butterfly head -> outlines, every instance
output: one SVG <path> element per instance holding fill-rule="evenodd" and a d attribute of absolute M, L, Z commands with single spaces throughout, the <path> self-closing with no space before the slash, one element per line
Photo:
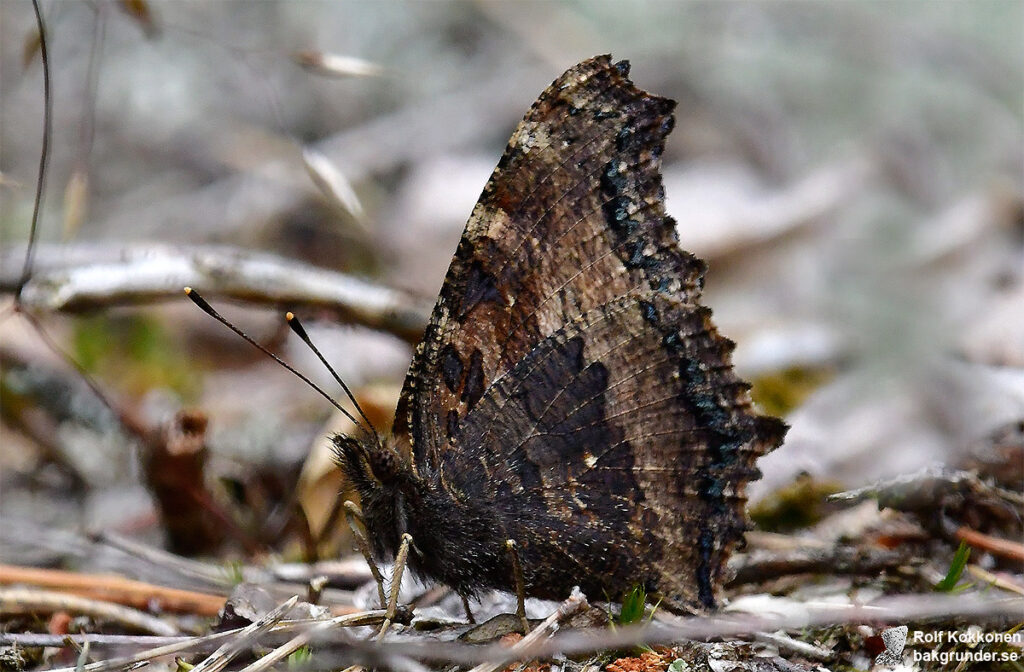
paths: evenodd
<path fill-rule="evenodd" d="M 374 437 L 358 437 L 340 434 L 332 437 L 336 457 L 339 465 L 349 482 L 361 496 L 371 492 L 398 488 L 415 477 L 408 460 L 389 441 L 379 441 Z"/>
<path fill-rule="evenodd" d="M 410 459 L 390 440 L 367 436 L 357 437 L 339 434 L 332 437 L 337 462 L 349 484 L 357 492 L 367 527 L 373 530 L 372 541 L 377 556 L 383 556 L 394 553 L 402 534 L 408 531 L 407 511 L 410 500 L 416 500 L 420 487 L 420 483 Z"/>

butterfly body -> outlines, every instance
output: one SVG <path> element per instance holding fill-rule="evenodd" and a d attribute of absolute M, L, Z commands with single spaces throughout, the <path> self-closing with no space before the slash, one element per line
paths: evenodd
<path fill-rule="evenodd" d="M 406 380 L 391 437 L 383 443 L 336 436 L 340 465 L 357 492 L 378 554 L 393 555 L 403 532 L 413 536 L 412 568 L 465 594 L 513 585 L 512 564 L 504 545 L 508 538 L 517 542 L 527 595 L 562 600 L 576 584 L 594 599 L 615 598 L 639 583 L 677 612 L 713 608 L 728 554 L 740 542 L 745 525 L 744 484 L 758 476 L 755 459 L 782 443 L 785 424 L 753 412 L 746 385 L 730 368 L 732 342 L 717 334 L 709 309 L 699 304 L 705 264 L 678 247 L 675 222 L 665 214 L 660 164 L 665 138 L 672 128 L 674 102 L 638 90 L 628 78 L 628 66 L 601 55 L 569 69 L 542 94 L 519 125 L 470 218 Z"/>
<path fill-rule="evenodd" d="M 395 557 L 403 534 L 413 536 L 414 548 L 408 563 L 418 573 L 444 583 L 463 595 L 474 596 L 484 589 L 507 589 L 511 585 L 512 563 L 504 542 L 515 539 L 530 596 L 559 600 L 566 596 L 565 586 L 579 585 L 585 593 L 601 596 L 621 594 L 621 586 L 644 585 L 652 590 L 657 584 L 656 577 L 645 576 L 645 566 L 652 557 L 636 557 L 626 545 L 609 543 L 599 535 L 588 534 L 587 528 L 574 529 L 532 502 L 523 501 L 514 506 L 495 506 L 472 488 L 454 491 L 438 478 L 421 479 L 408 464 L 397 467 L 401 472 L 366 472 L 367 462 L 360 464 L 358 455 L 371 451 L 386 452 L 370 442 L 355 447 L 347 436 L 337 442 L 339 458 L 347 474 L 363 474 L 351 479 L 360 495 L 363 516 L 371 535 L 374 554 L 379 560 Z M 628 511 L 609 506 L 600 515 L 618 514 L 621 519 Z M 582 559 L 600 557 L 599 567 L 587 567 Z M 478 481 L 486 489 L 488 481 Z"/>

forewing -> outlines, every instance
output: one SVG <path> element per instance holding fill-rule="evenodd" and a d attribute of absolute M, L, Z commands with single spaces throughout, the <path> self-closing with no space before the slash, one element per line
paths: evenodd
<path fill-rule="evenodd" d="M 408 375 L 396 417 L 395 435 L 409 441 L 418 467 L 430 471 L 449 444 L 450 434 L 496 378 L 507 372 L 546 336 L 577 316 L 648 279 L 643 268 L 627 269 L 620 258 L 625 253 L 642 265 L 643 246 L 650 238 L 667 241 L 673 237 L 672 224 L 664 219 L 658 162 L 664 138 L 671 126 L 673 102 L 641 92 L 626 77 L 627 67 L 600 55 L 568 70 L 543 92 L 516 129 L 469 220 Z M 667 280 L 677 292 L 686 295 L 695 287 L 702 269 L 700 262 L 679 253 L 677 267 Z M 617 241 L 609 238 L 609 213 L 615 224 Z M 639 231 L 654 226 L 658 232 Z"/>

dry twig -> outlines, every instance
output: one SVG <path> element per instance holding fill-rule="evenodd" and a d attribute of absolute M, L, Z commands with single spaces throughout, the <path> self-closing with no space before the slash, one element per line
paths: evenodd
<path fill-rule="evenodd" d="M 141 609 L 157 608 L 161 611 L 193 614 L 200 616 L 216 616 L 226 599 L 222 596 L 171 588 L 128 579 L 119 576 L 91 574 L 4 565 L 0 565 L 0 584 L 25 584 L 47 588 L 67 594 L 73 594 L 87 599 L 119 604 Z"/>
<path fill-rule="evenodd" d="M 1024 544 L 988 535 L 963 526 L 956 530 L 956 538 L 976 548 L 1013 560 L 1024 562 Z"/>
<path fill-rule="evenodd" d="M 509 663 L 520 658 L 530 658 L 534 656 L 524 656 L 531 648 L 551 637 L 559 623 L 563 622 L 587 607 L 588 603 L 586 597 L 577 592 L 561 604 L 558 609 L 522 639 L 513 646 L 503 650 L 503 654 L 498 659 L 482 663 L 473 668 L 470 672 L 496 672 Z"/>
<path fill-rule="evenodd" d="M 60 611 L 83 614 L 96 618 L 110 620 L 129 628 L 158 635 L 169 636 L 178 634 L 178 629 L 165 621 L 148 615 L 138 610 L 111 603 L 70 594 L 35 589 L 19 588 L 0 588 L 0 612 L 7 614 L 20 613 L 49 613 Z"/>
<path fill-rule="evenodd" d="M 413 343 L 421 338 L 429 309 L 404 293 L 359 278 L 273 255 L 224 246 L 181 246 L 149 245 L 121 246 L 115 250 L 94 245 L 68 251 L 56 246 L 38 246 L 36 271 L 23 289 L 22 304 L 26 309 L 67 312 L 180 299 L 183 286 L 194 286 L 210 298 L 241 300 L 291 310 L 325 312 L 342 321 L 387 331 Z M 0 274 L 0 291 L 14 291 L 17 279 L 11 273 L 9 261 L 24 257 L 24 247 L 8 249 L 0 257 Z M 65 257 L 78 263 L 61 262 Z"/>
<path fill-rule="evenodd" d="M 905 552 L 880 549 L 864 549 L 847 546 L 838 546 L 828 549 L 800 549 L 783 552 L 756 551 L 752 553 L 735 557 L 729 564 L 736 572 L 729 585 L 736 585 L 760 582 L 796 574 L 821 573 L 832 575 L 875 575 L 883 571 L 895 569 L 911 560 Z"/>
<path fill-rule="evenodd" d="M 298 601 L 298 596 L 293 596 L 258 620 L 238 632 L 237 636 L 226 642 L 213 653 L 194 667 L 192 672 L 216 672 L 227 666 L 233 658 L 256 642 L 260 636 L 282 620 L 287 613 Z"/>
<path fill-rule="evenodd" d="M 105 672 L 122 669 L 170 655 L 209 650 L 215 646 L 240 635 L 245 629 L 241 628 L 219 633 L 197 637 L 140 637 L 132 638 L 121 636 L 95 635 L 51 635 L 0 633 L 0 644 L 14 644 L 24 646 L 60 646 L 69 641 L 82 644 L 119 646 L 135 644 L 139 645 L 158 644 L 162 645 L 133 655 L 88 664 L 81 668 L 61 668 L 49 672 Z M 384 617 L 383 609 L 352 614 L 332 620 L 339 625 L 356 626 L 380 624 Z M 274 633 L 287 632 L 317 624 L 306 620 L 281 622 L 270 630 Z"/>

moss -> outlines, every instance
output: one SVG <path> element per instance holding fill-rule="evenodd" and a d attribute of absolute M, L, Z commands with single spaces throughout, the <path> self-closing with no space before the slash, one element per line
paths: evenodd
<path fill-rule="evenodd" d="M 782 532 L 805 528 L 818 522 L 828 513 L 827 497 L 843 489 L 840 483 L 833 481 L 818 481 L 805 473 L 798 476 L 794 482 L 775 491 L 750 507 L 750 517 L 761 530 Z"/>
<path fill-rule="evenodd" d="M 199 377 L 185 353 L 158 320 L 140 313 L 124 314 L 108 314 L 79 318 L 74 325 L 72 345 L 75 359 L 87 371 L 115 384 L 129 394 L 140 395 L 153 388 L 169 388 L 187 400 L 194 399 L 199 390 Z"/>
<path fill-rule="evenodd" d="M 815 390 L 832 379 L 835 373 L 830 367 L 793 367 L 756 377 L 752 381 L 751 395 L 753 399 L 763 411 L 772 415 L 784 416 L 802 403 Z"/>

